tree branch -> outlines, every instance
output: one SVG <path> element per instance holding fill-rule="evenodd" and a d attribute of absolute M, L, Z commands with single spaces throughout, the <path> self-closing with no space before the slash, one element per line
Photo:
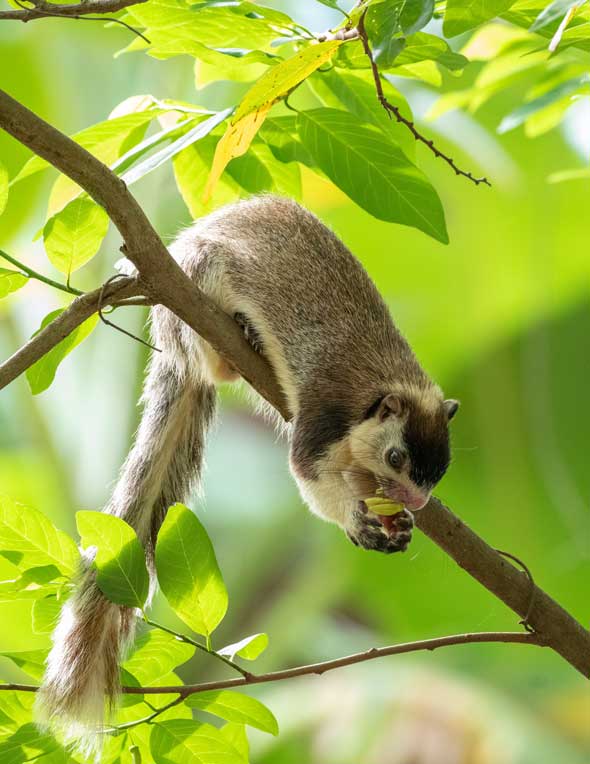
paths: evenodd
<path fill-rule="evenodd" d="M 433 140 L 427 138 L 419 132 L 412 120 L 406 118 L 397 107 L 387 99 L 383 91 L 379 69 L 373 57 L 364 23 L 367 11 L 364 11 L 359 20 L 357 30 L 362 43 L 364 51 L 370 62 L 372 72 L 376 90 L 377 98 L 389 116 L 393 114 L 397 121 L 405 125 L 413 135 L 415 140 L 424 144 L 438 158 L 442 158 L 454 171 L 456 175 L 464 176 L 477 185 L 482 184 L 492 186 L 487 177 L 476 177 L 470 172 L 460 169 L 452 158 L 443 152 L 435 145 Z"/>
<path fill-rule="evenodd" d="M 102 295 L 102 305 L 112 305 L 125 304 L 120 301 L 143 294 L 143 289 L 137 279 L 131 278 L 126 278 L 102 288 L 83 294 L 72 301 L 68 308 L 43 329 L 34 336 L 0 366 L 0 389 L 6 386 L 59 343 L 99 309 Z"/>
<path fill-rule="evenodd" d="M 335 659 L 257 675 L 250 674 L 243 677 L 189 685 L 155 686 L 128 686 L 121 688 L 124 694 L 177 694 L 182 698 L 201 692 L 280 681 L 306 675 L 321 675 L 335 669 L 388 656 L 424 651 L 433 651 L 441 647 L 478 643 L 507 643 L 546 646 L 540 635 L 520 632 L 477 632 L 453 635 L 371 649 Z M 39 687 L 32 685 L 11 683 L 0 685 L 0 690 L 36 692 Z M 157 713 L 165 710 L 160 708 Z"/>
<path fill-rule="evenodd" d="M 79 3 L 59 5 L 41 1 L 35 3 L 35 7 L 15 10 L 0 11 L 0 20 L 16 20 L 26 22 L 44 17 L 55 16 L 77 18 L 92 14 L 106 14 L 115 13 L 127 7 L 146 2 L 146 0 L 88 0 Z"/>
<path fill-rule="evenodd" d="M 49 125 L 5 93 L 0 90 L 0 126 L 77 183 L 105 209 L 125 240 L 125 253 L 138 269 L 141 281 L 152 299 L 166 306 L 196 331 L 239 371 L 246 380 L 285 418 L 290 418 L 287 402 L 278 382 L 266 361 L 249 346 L 236 323 L 195 286 L 169 254 L 142 210 L 123 182 L 104 165 L 80 146 Z M 425 508 L 416 513 L 416 522 L 419 528 L 447 552 L 457 563 L 518 614 L 525 617 L 531 602 L 531 584 L 527 576 L 509 563 L 437 500 L 433 498 Z M 586 677 L 590 676 L 590 633 L 541 589 L 535 586 L 535 597 L 528 621 L 538 634 L 531 637 L 524 634 L 517 641 L 528 642 L 537 639 L 550 646 Z M 19 374 L 28 366 L 21 361 Z"/>

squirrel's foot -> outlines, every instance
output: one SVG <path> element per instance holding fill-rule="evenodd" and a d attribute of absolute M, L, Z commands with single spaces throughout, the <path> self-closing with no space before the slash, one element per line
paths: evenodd
<path fill-rule="evenodd" d="M 346 531 L 349 538 L 354 544 L 363 548 L 389 554 L 406 550 L 411 540 L 414 522 L 412 514 L 406 509 L 391 516 L 378 516 L 369 511 L 364 502 L 360 501 L 353 514 L 352 528 Z"/>

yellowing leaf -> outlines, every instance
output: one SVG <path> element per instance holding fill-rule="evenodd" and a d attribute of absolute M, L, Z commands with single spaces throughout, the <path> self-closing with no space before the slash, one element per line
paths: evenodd
<path fill-rule="evenodd" d="M 273 103 L 269 103 L 256 111 L 249 114 L 234 124 L 230 124 L 217 145 L 211 169 L 204 192 L 204 203 L 208 202 L 215 187 L 229 162 L 234 158 L 244 154 L 258 131 Z"/>
<path fill-rule="evenodd" d="M 247 92 L 237 109 L 233 122 L 237 123 L 243 117 L 267 104 L 276 102 L 315 71 L 324 63 L 330 59 L 342 42 L 338 40 L 312 45 L 268 70 Z"/>
<path fill-rule="evenodd" d="M 286 95 L 323 64 L 330 59 L 342 41 L 336 40 L 312 45 L 288 59 L 268 70 L 248 91 L 239 105 L 235 115 L 218 144 L 204 194 L 204 203 L 207 203 L 219 179 L 231 159 L 240 156 L 246 152 L 272 105 Z"/>
<path fill-rule="evenodd" d="M 6 169 L 2 163 L 0 163 L 0 214 L 2 214 L 5 208 L 8 196 L 8 173 Z"/>

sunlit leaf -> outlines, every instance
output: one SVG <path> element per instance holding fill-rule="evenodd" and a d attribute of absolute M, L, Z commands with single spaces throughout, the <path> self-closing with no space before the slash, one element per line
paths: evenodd
<path fill-rule="evenodd" d="M 18 290 L 28 282 L 28 277 L 20 272 L 10 269 L 0 268 L 0 298 L 6 297 L 9 294 Z"/>
<path fill-rule="evenodd" d="M 170 605 L 180 618 L 192 629 L 199 634 L 210 635 L 222 619 L 227 609 L 228 597 L 211 542 L 204 528 L 194 514 L 182 504 L 176 504 L 169 509 L 158 535 L 155 554 L 159 584 Z"/>
<path fill-rule="evenodd" d="M 89 127 L 73 135 L 72 139 L 106 164 L 110 165 L 123 153 L 130 148 L 129 143 L 137 142 L 141 137 L 148 124 L 159 112 L 155 110 L 149 110 L 142 112 L 136 112 L 104 121 Z M 35 173 L 50 167 L 49 163 L 36 155 L 25 164 L 12 183 L 25 179 Z"/>
<path fill-rule="evenodd" d="M 59 271 L 68 276 L 89 261 L 97 253 L 108 230 L 109 218 L 105 210 L 90 199 L 80 198 L 74 200 L 47 221 L 43 230 L 43 235 L 46 252 L 50 261 Z"/>
<path fill-rule="evenodd" d="M 76 522 L 83 548 L 96 547 L 94 565 L 97 571 L 96 582 L 103 593 L 111 601 L 121 605 L 142 608 L 147 597 L 149 586 L 149 578 L 145 558 L 145 552 L 133 528 L 120 518 L 102 512 L 80 511 L 76 513 Z"/>
<path fill-rule="evenodd" d="M 355 115 L 361 122 L 379 127 L 386 135 L 394 139 L 410 159 L 414 159 L 416 142 L 408 128 L 398 122 L 387 113 L 376 97 L 374 84 L 371 77 L 367 78 L 361 73 L 354 73 L 343 70 L 335 70 L 313 77 L 310 83 L 314 91 L 319 95 L 326 106 L 337 108 L 341 106 L 347 111 Z M 411 120 L 412 113 L 406 99 L 389 81 L 383 80 L 382 87 L 389 102 L 398 108 L 403 116 Z"/>
<path fill-rule="evenodd" d="M 237 656 L 241 657 L 248 660 L 255 660 L 268 646 L 269 639 L 267 633 L 260 633 L 245 638 L 236 643 L 231 644 L 217 650 L 218 653 L 227 656 L 232 660 Z"/>
<path fill-rule="evenodd" d="M 77 547 L 72 538 L 54 526 L 47 517 L 37 510 L 18 503 L 7 497 L 0 497 L 0 552 L 10 551 L 19 553 L 22 567 L 37 567 L 41 565 L 54 565 L 65 576 L 72 577 L 78 569 L 80 557 Z"/>
<path fill-rule="evenodd" d="M 232 113 L 233 109 L 229 108 L 215 114 L 191 128 L 163 149 L 149 156 L 142 162 L 134 166 L 122 175 L 122 179 L 126 184 L 130 185 L 171 159 L 187 147 L 207 136 L 216 126 L 222 122 Z"/>
<path fill-rule="evenodd" d="M 48 388 L 54 380 L 58 366 L 72 350 L 91 334 L 98 321 L 98 315 L 93 315 L 85 321 L 47 353 L 26 370 L 26 375 L 32 394 L 39 394 Z M 38 331 L 33 336 L 43 329 L 64 311 L 60 309 L 50 313 L 44 318 Z"/>
<path fill-rule="evenodd" d="M 196 648 L 167 633 L 155 629 L 142 634 L 135 642 L 133 653 L 124 662 L 121 666 L 138 680 L 140 684 L 147 685 L 154 684 L 167 675 L 177 667 L 190 659 L 193 655 Z"/>
<path fill-rule="evenodd" d="M 256 699 L 230 690 L 213 690 L 194 694 L 187 697 L 185 703 L 189 706 L 219 716 L 227 721 L 234 722 L 251 726 L 274 735 L 278 735 L 278 724 L 274 716 L 266 706 Z"/>
<path fill-rule="evenodd" d="M 553 173 L 549 176 L 548 181 L 550 183 L 558 183 L 575 180 L 590 180 L 590 168 L 584 168 L 565 170 Z"/>
<path fill-rule="evenodd" d="M 509 9 L 517 0 L 448 0 L 444 17 L 443 30 L 445 36 L 452 37 L 474 28 L 500 15 Z"/>
<path fill-rule="evenodd" d="M 220 735 L 236 750 L 246 764 L 249 762 L 249 745 L 245 725 L 232 722 L 229 722 L 219 729 Z"/>
<path fill-rule="evenodd" d="M 45 662 L 49 651 L 40 649 L 39 650 L 21 651 L 8 651 L 0 652 L 0 656 L 7 658 L 11 661 L 27 674 L 37 680 L 41 679 L 45 670 Z"/>
<path fill-rule="evenodd" d="M 379 219 L 416 227 L 444 243 L 448 243 L 448 238 L 442 205 L 436 192 L 422 172 L 410 162 L 395 142 L 376 129 L 358 122 L 356 118 L 345 112 L 332 109 L 318 109 L 298 113 L 301 140 L 325 174 L 355 202 Z"/>
<path fill-rule="evenodd" d="M 13 733 L 3 739 L 0 743 L 0 761 L 4 764 L 23 764 L 30 761 L 44 761 L 46 755 L 59 750 L 62 762 L 69 762 L 70 758 L 64 750 L 60 748 L 56 740 L 45 732 L 40 731 L 36 725 L 31 722 L 20 727 Z"/>
<path fill-rule="evenodd" d="M 250 113 L 236 122 L 229 125 L 216 147 L 213 163 L 208 177 L 203 196 L 204 203 L 208 202 L 219 180 L 227 165 L 233 158 L 238 157 L 246 152 L 271 107 L 273 103 L 269 103 L 255 111 Z"/>
<path fill-rule="evenodd" d="M 245 153 L 262 124 L 268 112 L 274 103 L 287 94 L 324 63 L 329 60 L 340 45 L 342 41 L 329 41 L 308 47 L 269 70 L 250 88 L 240 103 L 232 120 L 217 146 L 213 163 L 204 194 L 204 202 L 208 200 L 215 186 L 227 165 L 232 159 Z"/>
<path fill-rule="evenodd" d="M 56 595 L 36 600 L 33 604 L 32 611 L 32 631 L 36 634 L 44 634 L 52 632 L 56 625 L 63 602 L 59 600 Z"/>
<path fill-rule="evenodd" d="M 227 741 L 220 731 L 208 724 L 200 724 L 192 720 L 179 719 L 158 723 L 153 723 L 150 741 L 151 753 L 156 764 L 184 764 L 185 762 L 193 764 L 243 764 L 243 758 L 233 744 Z"/>
<path fill-rule="evenodd" d="M 548 91 L 526 103 L 522 104 L 513 111 L 504 117 L 498 128 L 498 133 L 505 133 L 523 124 L 534 114 L 559 101 L 565 99 L 559 113 L 563 112 L 571 102 L 571 96 L 579 92 L 590 93 L 590 75 L 583 75 L 563 82 Z"/>

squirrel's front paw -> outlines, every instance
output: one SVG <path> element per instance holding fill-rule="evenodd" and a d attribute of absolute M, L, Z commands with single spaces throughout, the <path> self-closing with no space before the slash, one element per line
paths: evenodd
<path fill-rule="evenodd" d="M 378 551 L 388 554 L 406 550 L 410 542 L 414 523 L 412 514 L 406 509 L 394 515 L 380 518 L 369 511 L 362 500 L 354 512 L 352 525 L 351 529 L 345 532 L 353 543 L 366 549 Z"/>

